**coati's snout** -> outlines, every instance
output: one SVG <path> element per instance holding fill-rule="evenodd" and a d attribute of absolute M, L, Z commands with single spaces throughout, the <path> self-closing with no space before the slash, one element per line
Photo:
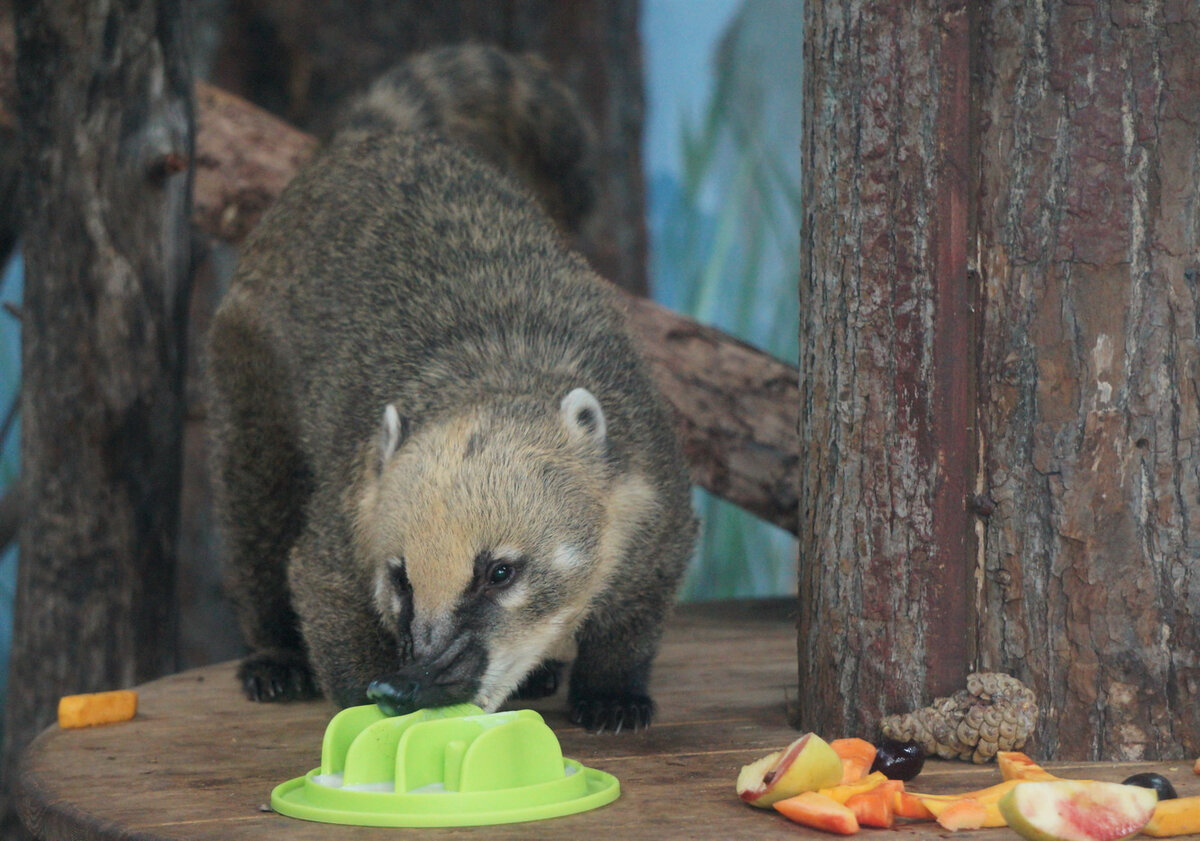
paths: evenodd
<path fill-rule="evenodd" d="M 479 691 L 487 659 L 486 649 L 469 634 L 453 639 L 450 645 L 428 657 L 405 666 L 395 673 L 375 680 L 368 686 L 367 697 L 389 715 L 403 715 L 418 709 L 443 706 L 474 701 Z"/>
<path fill-rule="evenodd" d="M 376 599 L 385 622 L 391 625 L 398 642 L 399 668 L 393 673 L 378 676 L 368 687 L 367 696 L 390 715 L 401 715 L 423 708 L 478 701 L 489 660 L 486 636 L 488 602 L 517 577 L 517 562 L 493 559 L 487 552 L 475 559 L 473 580 L 452 609 L 435 612 L 427 602 L 416 594 L 408 574 L 408 563 L 401 557 L 389 558 L 377 584 Z"/>

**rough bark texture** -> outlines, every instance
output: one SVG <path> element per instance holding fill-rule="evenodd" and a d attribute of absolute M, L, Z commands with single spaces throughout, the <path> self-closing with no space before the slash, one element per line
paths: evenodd
<path fill-rule="evenodd" d="M 800 501 L 803 723 L 827 733 L 871 730 L 881 711 L 923 705 L 954 686 L 938 686 L 954 665 L 1011 672 L 1038 691 L 1042 716 L 1031 748 L 1041 757 L 1065 759 L 1169 759 L 1200 754 L 1200 538 L 1194 520 L 1200 505 L 1200 394 L 1200 199 L 1200 7 L 1182 0 L 1139 4 L 1110 0 L 1062 4 L 1023 0 L 971 5 L 979 19 L 968 24 L 954 3 L 842 2 L 811 3 L 806 134 L 808 209 L 803 295 Z M 945 375 L 956 319 L 969 327 L 980 311 L 975 359 Z M 972 517 L 954 509 L 955 488 L 974 492 L 978 545 L 958 536 Z M 969 49 L 974 76 L 968 92 L 976 112 L 962 124 L 962 49 Z M 954 381 L 978 390 L 976 430 L 955 401 Z M 972 255 L 971 281 L 954 282 L 959 252 Z M 980 462 L 971 488 L 962 479 L 977 450 Z M 965 449 L 951 438 L 958 426 L 968 430 Z M 947 598 L 968 609 L 947 614 Z"/>
<path fill-rule="evenodd" d="M 17 194 L 19 183 L 20 163 L 20 145 L 18 141 L 15 114 L 6 106 L 15 102 L 15 74 L 13 66 L 15 59 L 15 35 L 12 6 L 9 0 L 0 0 L 0 271 L 5 266 L 16 243 L 19 231 L 19 203 Z"/>
<path fill-rule="evenodd" d="M 830 0 L 807 5 L 804 151 L 806 200 L 801 275 L 799 454 L 800 626 L 799 724 L 816 732 L 873 736 L 882 714 L 914 708 L 962 686 L 970 653 L 968 561 L 971 515 L 965 505 L 973 464 L 970 287 L 966 270 L 968 51 L 967 3 L 955 1 Z"/>
<path fill-rule="evenodd" d="M 24 158 L 27 259 L 23 312 L 22 491 L 21 554 L 5 725 L 4 775 L 11 778 L 18 749 L 53 718 L 60 694 L 128 686 L 172 670 L 175 652 L 173 586 L 183 398 L 184 305 L 190 260 L 190 223 L 191 89 L 180 41 L 178 3 L 145 1 L 80 3 L 47 0 L 20 4 L 17 15 L 17 85 Z M 16 832 L 7 802 L 2 806 L 5 833 Z"/>
<path fill-rule="evenodd" d="M 638 31 L 639 1 L 630 0 L 441 0 L 437 3 L 389 0 L 233 0 L 223 48 L 215 62 L 214 83 L 259 104 L 306 131 L 325 136 L 345 98 L 364 89 L 372 79 L 411 52 L 468 40 L 491 43 L 519 52 L 534 52 L 544 57 L 578 93 L 597 128 L 600 151 L 598 165 L 599 207 L 579 246 L 601 273 L 629 291 L 645 293 L 647 236 L 644 221 L 644 187 L 640 155 L 644 100 Z"/>
<path fill-rule="evenodd" d="M 798 379 L 796 369 L 724 333 L 666 309 L 644 298 L 628 296 L 629 320 L 639 346 L 662 393 L 675 408 L 680 421 L 683 445 L 694 483 L 762 519 L 796 534 L 796 407 L 798 403 Z"/>
<path fill-rule="evenodd" d="M 785 529 L 795 532 L 795 407 L 798 401 L 796 369 L 726 335 L 643 299 L 628 296 L 630 323 L 658 383 L 680 416 L 685 448 L 695 481 L 716 494 Z M 198 226 L 215 236 L 234 241 L 244 235 L 315 147 L 313 139 L 234 96 L 203 84 L 197 87 L 197 160 L 195 218 Z"/>
<path fill-rule="evenodd" d="M 982 366 L 981 428 L 986 446 L 985 487 L 997 504 L 987 526 L 982 565 L 980 655 L 983 666 L 1014 672 L 1038 691 L 1043 716 L 1037 735 L 1038 754 L 1063 758 L 1170 758 L 1200 755 L 1200 404 L 1196 385 L 1200 376 L 1200 199 L 1200 7 L 1190 0 L 1130 4 L 1119 0 L 1067 4 L 1010 1 L 987 4 L 981 20 L 979 256 L 986 300 Z"/>

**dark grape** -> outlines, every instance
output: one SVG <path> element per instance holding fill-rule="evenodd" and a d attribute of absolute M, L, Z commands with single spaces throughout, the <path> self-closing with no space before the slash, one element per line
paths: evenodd
<path fill-rule="evenodd" d="M 1125 784 L 1154 789 L 1157 793 L 1160 801 L 1177 798 L 1177 793 L 1172 784 L 1168 779 L 1157 773 L 1140 773 L 1131 776 L 1121 782 Z"/>
<path fill-rule="evenodd" d="M 917 742 L 886 739 L 878 744 L 875 759 L 870 770 L 883 772 L 889 779 L 908 781 L 916 777 L 922 769 L 926 754 Z"/>

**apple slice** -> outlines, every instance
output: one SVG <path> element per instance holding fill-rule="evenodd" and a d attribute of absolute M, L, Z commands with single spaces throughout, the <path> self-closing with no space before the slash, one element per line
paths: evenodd
<path fill-rule="evenodd" d="M 766 808 L 778 801 L 806 792 L 837 785 L 843 776 L 843 767 L 841 759 L 828 743 L 812 732 L 800 737 L 783 750 L 773 753 L 742 768 L 735 786 L 741 799 L 752 805 Z"/>
<path fill-rule="evenodd" d="M 1061 780 L 1023 782 L 1015 787 L 999 801 L 999 809 L 1009 826 L 1029 841 L 1116 841 L 1136 834 L 1152 819 L 1157 801 L 1157 794 L 1151 789 L 1105 782 Z"/>

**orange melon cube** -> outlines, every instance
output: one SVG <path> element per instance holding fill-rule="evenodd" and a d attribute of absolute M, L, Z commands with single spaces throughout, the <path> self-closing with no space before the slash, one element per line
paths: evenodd
<path fill-rule="evenodd" d="M 101 725 L 130 720 L 136 715 L 138 702 L 137 692 L 133 690 L 117 690 L 104 692 L 81 694 L 65 696 L 60 699 L 57 712 L 59 726 L 65 729 L 78 728 Z"/>

